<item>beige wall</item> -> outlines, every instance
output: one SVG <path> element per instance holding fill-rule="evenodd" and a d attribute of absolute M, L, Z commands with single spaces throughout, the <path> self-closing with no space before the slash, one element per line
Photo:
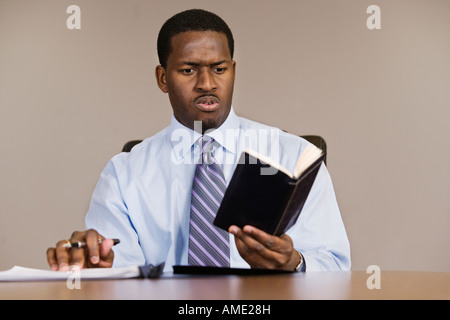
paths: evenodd
<path fill-rule="evenodd" d="M 329 144 L 329 167 L 351 244 L 354 270 L 366 269 L 368 265 L 377 264 L 383 269 L 450 271 L 450 191 L 450 2 L 446 0 L 322 0 L 298 1 L 290 0 L 164 1 L 124 0 L 0 0 L 0 270 L 16 265 L 46 267 L 45 250 L 57 240 L 67 238 L 74 229 L 84 229 L 84 217 L 90 197 L 101 170 L 111 156 L 120 151 L 123 141 L 151 136 L 169 123 L 171 111 L 167 97 L 157 89 L 154 77 L 157 32 L 164 21 L 176 12 L 193 7 L 209 9 L 222 16 L 230 25 L 236 39 L 237 80 L 233 105 L 238 114 L 300 134 L 322 134 Z M 374 3 L 381 7 L 381 30 L 368 30 L 366 8 Z M 81 7 L 81 30 L 67 30 L 67 8 L 72 3 Z"/>

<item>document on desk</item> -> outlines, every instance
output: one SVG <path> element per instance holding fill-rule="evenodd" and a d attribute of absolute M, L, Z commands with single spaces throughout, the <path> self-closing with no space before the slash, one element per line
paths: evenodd
<path fill-rule="evenodd" d="M 122 268 L 108 268 L 110 269 L 99 268 L 76 270 L 65 272 L 28 268 L 19 266 L 15 266 L 7 271 L 0 272 L 0 281 L 39 281 L 62 280 L 67 280 L 69 277 L 78 276 L 82 279 L 90 279 L 94 280 L 101 279 L 117 279 L 136 278 L 140 276 L 139 267 L 135 266 Z"/>
<path fill-rule="evenodd" d="M 66 280 L 71 277 L 78 277 L 83 280 L 121 279 L 140 278 L 155 278 L 161 276 L 163 270 L 164 264 L 155 266 L 151 265 L 143 266 L 133 266 L 118 268 L 106 268 L 74 269 L 65 272 L 28 268 L 19 266 L 15 266 L 8 270 L 0 272 L 0 282 L 13 281 L 39 281 L 62 280 Z"/>

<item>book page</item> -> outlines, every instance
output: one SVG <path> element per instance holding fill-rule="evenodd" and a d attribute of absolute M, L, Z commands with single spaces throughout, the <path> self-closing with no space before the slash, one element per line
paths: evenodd
<path fill-rule="evenodd" d="M 309 145 L 309 146 L 305 148 L 305 149 L 300 156 L 295 167 L 293 177 L 294 175 L 294 178 L 298 179 L 303 172 L 310 166 L 322 155 L 323 151 L 315 146 L 313 145 Z"/>
<path fill-rule="evenodd" d="M 280 164 L 268 157 L 253 150 L 249 149 L 248 148 L 245 152 L 254 157 L 258 159 L 262 162 L 269 165 L 274 168 L 284 173 L 290 177 L 292 178 L 294 174 Z"/>

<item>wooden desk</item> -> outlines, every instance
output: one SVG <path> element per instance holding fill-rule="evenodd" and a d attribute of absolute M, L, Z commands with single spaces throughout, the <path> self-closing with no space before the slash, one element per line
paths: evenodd
<path fill-rule="evenodd" d="M 125 280 L 81 281 L 81 289 L 68 289 L 65 281 L 0 283 L 0 299 L 134 299 L 195 300 L 199 299 L 228 300 L 286 300 L 311 299 L 450 299 L 450 273 L 381 271 L 381 289 L 368 290 L 366 282 L 370 275 L 362 271 L 350 272 L 301 273 L 259 276 L 229 276 L 164 278 L 156 280 L 141 280 L 137 279 Z"/>

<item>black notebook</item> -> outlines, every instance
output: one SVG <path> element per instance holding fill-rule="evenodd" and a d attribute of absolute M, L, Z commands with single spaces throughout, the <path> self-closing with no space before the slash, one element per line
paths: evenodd
<path fill-rule="evenodd" d="M 280 274 L 284 274 L 293 273 L 294 271 L 279 270 L 265 269 L 260 269 L 254 268 L 250 269 L 238 268 L 228 268 L 208 266 L 195 266 L 173 265 L 174 274 L 204 275 L 261 275 Z"/>
<path fill-rule="evenodd" d="M 237 166 L 223 199 L 214 222 L 217 227 L 227 230 L 232 224 L 242 228 L 246 225 L 251 225 L 273 235 L 281 236 L 296 222 L 299 216 L 325 156 L 322 150 L 310 144 L 301 154 L 296 164 L 294 172 L 290 172 L 270 159 L 250 150 L 243 153 Z"/>

